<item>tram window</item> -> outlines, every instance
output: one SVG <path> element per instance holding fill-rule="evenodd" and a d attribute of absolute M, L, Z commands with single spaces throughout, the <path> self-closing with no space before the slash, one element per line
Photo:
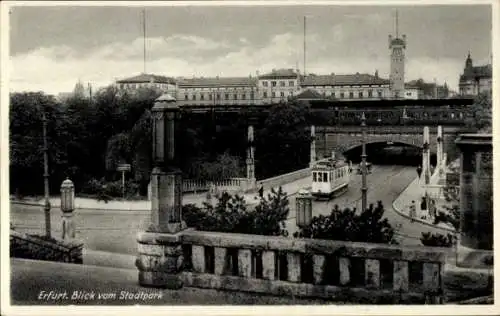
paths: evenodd
<path fill-rule="evenodd" d="M 324 174 L 323 172 L 324 182 L 328 182 L 328 175 L 326 172 Z"/>
<path fill-rule="evenodd" d="M 316 182 L 317 181 L 316 178 L 317 180 L 316 173 L 317 172 L 313 172 L 313 181 Z"/>

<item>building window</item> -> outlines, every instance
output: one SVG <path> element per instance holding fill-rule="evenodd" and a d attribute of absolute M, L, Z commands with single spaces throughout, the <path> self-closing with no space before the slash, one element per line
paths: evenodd
<path fill-rule="evenodd" d="M 209 100 L 212 100 L 212 94 L 209 94 Z"/>
<path fill-rule="evenodd" d="M 225 100 L 229 100 L 229 95 L 227 92 L 225 95 Z"/>
<path fill-rule="evenodd" d="M 345 98 L 345 93 L 343 92 L 340 93 L 340 98 Z"/>
<path fill-rule="evenodd" d="M 221 99 L 221 95 L 218 93 L 216 97 L 217 97 L 217 100 L 220 100 Z"/>
<path fill-rule="evenodd" d="M 196 96 L 194 93 L 192 96 L 192 100 L 196 100 Z"/>
<path fill-rule="evenodd" d="M 378 91 L 378 97 L 381 98 L 382 98 L 382 91 Z"/>
<path fill-rule="evenodd" d="M 280 96 L 283 97 L 285 97 L 285 93 L 284 92 L 280 92 Z"/>
<path fill-rule="evenodd" d="M 373 96 L 373 91 L 372 90 L 368 90 L 368 97 L 372 98 L 371 97 Z"/>
<path fill-rule="evenodd" d="M 331 95 L 331 97 L 335 98 L 336 97 L 335 92 L 332 92 Z"/>
<path fill-rule="evenodd" d="M 254 91 L 253 93 L 252 91 L 250 97 L 252 101 L 254 98 Z"/>
<path fill-rule="evenodd" d="M 359 92 L 358 94 L 359 98 L 363 98 L 363 92 Z"/>
<path fill-rule="evenodd" d="M 267 81 L 263 81 L 262 83 L 264 87 L 268 87 L 268 82 Z"/>
<path fill-rule="evenodd" d="M 263 97 L 265 98 L 269 97 L 268 96 L 267 92 L 263 92 Z"/>
<path fill-rule="evenodd" d="M 349 97 L 350 99 L 354 98 L 354 93 L 353 92 L 349 92 Z"/>
<path fill-rule="evenodd" d="M 188 99 L 188 95 L 186 93 L 185 98 L 186 102 Z"/>
<path fill-rule="evenodd" d="M 238 99 L 237 94 L 234 94 L 234 100 L 237 100 Z"/>
<path fill-rule="evenodd" d="M 276 87 L 277 86 L 277 82 L 275 81 L 271 81 L 271 85 L 272 87 Z"/>
<path fill-rule="evenodd" d="M 200 100 L 204 100 L 204 94 L 201 94 L 200 96 Z"/>
<path fill-rule="evenodd" d="M 246 94 L 242 94 L 242 99 L 245 100 L 246 98 Z"/>
<path fill-rule="evenodd" d="M 272 94 L 272 98 L 275 98 L 276 96 L 276 94 L 273 90 Z"/>
<path fill-rule="evenodd" d="M 289 81 L 289 86 L 292 87 L 294 86 L 294 81 Z"/>
<path fill-rule="evenodd" d="M 286 84 L 285 81 L 280 81 L 280 85 L 281 87 L 285 87 Z"/>

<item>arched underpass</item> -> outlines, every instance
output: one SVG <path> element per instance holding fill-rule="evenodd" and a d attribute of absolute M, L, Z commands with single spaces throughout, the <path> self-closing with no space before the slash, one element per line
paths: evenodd
<path fill-rule="evenodd" d="M 373 142 L 366 144 L 367 161 L 377 165 L 394 165 L 417 166 L 422 164 L 422 150 L 420 147 L 400 142 Z M 354 163 L 359 163 L 361 160 L 362 146 L 360 145 L 349 149 L 343 153 L 343 156 Z M 436 155 L 431 153 L 431 165 L 436 165 Z"/>

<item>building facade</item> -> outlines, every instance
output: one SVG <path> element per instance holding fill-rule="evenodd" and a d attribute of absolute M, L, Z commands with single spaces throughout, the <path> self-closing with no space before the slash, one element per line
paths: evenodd
<path fill-rule="evenodd" d="M 178 104 L 182 106 L 197 105 L 250 105 L 261 104 L 258 87 L 258 79 L 250 76 L 248 77 L 204 77 L 178 80 L 178 86 L 177 95 Z"/>
<path fill-rule="evenodd" d="M 305 77 L 301 84 L 302 90 L 313 89 L 325 97 L 323 98 L 340 100 L 359 99 L 365 99 L 369 100 L 389 98 L 390 96 L 390 89 L 389 80 L 380 78 L 377 71 L 375 75 L 355 73 L 357 74 L 348 74 L 338 75 L 334 74 L 326 75 L 316 75 L 312 74 Z"/>
<path fill-rule="evenodd" d="M 491 94 L 492 90 L 492 65 L 473 66 L 473 61 L 469 53 L 466 60 L 464 70 L 462 74 L 459 79 L 459 91 L 460 95 L 465 96 L 474 96 L 484 92 Z"/>
<path fill-rule="evenodd" d="M 134 92 L 142 88 L 155 89 L 163 93 L 167 93 L 175 95 L 177 88 L 177 81 L 173 78 L 158 75 L 148 74 L 141 74 L 136 76 L 119 80 L 117 80 L 115 84 L 118 89 L 123 92 Z"/>
<path fill-rule="evenodd" d="M 301 91 L 300 82 L 301 77 L 298 70 L 290 69 L 273 69 L 272 72 L 258 76 L 258 84 L 259 96 L 264 104 L 272 104 L 286 101 L 291 97 L 298 95 Z"/>

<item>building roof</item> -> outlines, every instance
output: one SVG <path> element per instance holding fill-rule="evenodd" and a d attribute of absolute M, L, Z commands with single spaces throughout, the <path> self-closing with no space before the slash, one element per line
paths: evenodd
<path fill-rule="evenodd" d="M 183 79 L 178 82 L 179 88 L 206 87 L 214 87 L 223 86 L 240 87 L 257 86 L 257 79 L 253 77 L 200 77 L 198 78 Z"/>
<path fill-rule="evenodd" d="M 288 78 L 297 78 L 298 74 L 299 73 L 295 70 L 291 68 L 287 69 L 274 69 L 269 73 L 262 75 L 259 76 L 259 79 L 269 79 Z"/>
<path fill-rule="evenodd" d="M 488 78 L 492 78 L 492 69 L 491 65 L 484 65 L 482 66 L 475 66 L 470 69 L 460 76 L 460 81 L 463 81 L 471 79 Z"/>
<path fill-rule="evenodd" d="M 139 75 L 119 80 L 117 80 L 117 83 L 160 83 L 175 84 L 177 81 L 173 78 L 159 75 L 149 74 L 144 74 L 144 73 Z"/>
<path fill-rule="evenodd" d="M 308 100 L 324 99 L 323 95 L 316 91 L 316 90 L 311 89 L 307 89 L 304 91 L 298 95 L 297 94 L 297 99 Z"/>
<path fill-rule="evenodd" d="M 378 77 L 368 74 L 363 74 L 355 73 L 357 74 L 329 75 L 310 75 L 305 77 L 301 85 L 304 86 L 328 86 L 351 85 L 383 85 L 391 83 L 389 80 Z"/>

